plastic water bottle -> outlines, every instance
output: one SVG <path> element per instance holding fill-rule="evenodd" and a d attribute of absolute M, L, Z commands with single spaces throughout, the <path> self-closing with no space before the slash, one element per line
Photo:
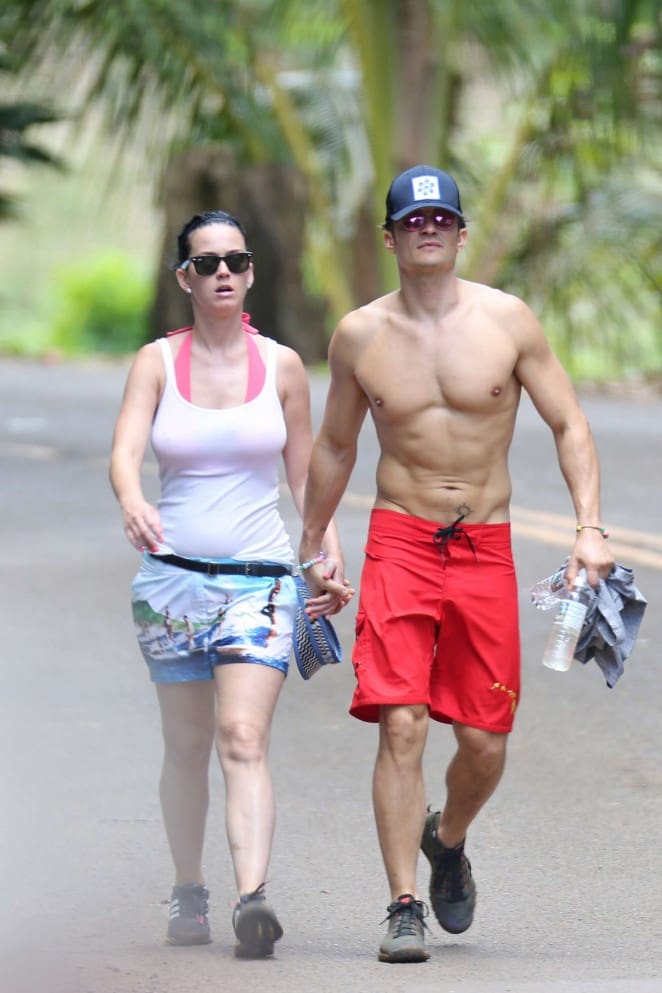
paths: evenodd
<path fill-rule="evenodd" d="M 566 562 L 553 574 L 538 582 L 531 588 L 530 594 L 532 603 L 537 609 L 545 611 L 557 606 L 561 600 L 567 596 L 568 587 L 565 578 L 565 574 Z"/>
<path fill-rule="evenodd" d="M 575 580 L 573 589 L 567 589 L 559 604 L 543 656 L 543 663 L 546 667 L 559 671 L 566 671 L 570 668 L 582 627 L 593 592 L 587 582 L 585 571 L 581 569 Z"/>

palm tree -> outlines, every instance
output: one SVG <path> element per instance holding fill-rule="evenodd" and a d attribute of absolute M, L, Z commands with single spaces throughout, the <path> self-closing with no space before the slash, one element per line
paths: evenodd
<path fill-rule="evenodd" d="M 571 280 L 558 262 L 570 245 L 578 245 L 606 191 L 641 185 L 638 173 L 654 164 L 660 150 L 660 16 L 655 0 L 557 0 L 552 19 L 547 1 L 459 0 L 242 0 L 202 8 L 186 0 L 92 0 L 74 5 L 66 0 L 5 0 L 15 16 L 14 45 L 33 63 L 56 49 L 77 76 L 86 75 L 86 100 L 102 99 L 114 126 L 125 132 L 158 119 L 154 140 L 162 150 L 201 141 L 221 141 L 232 146 L 239 162 L 290 161 L 306 177 L 311 196 L 308 224 L 312 273 L 336 315 L 388 284 L 375 226 L 382 218 L 382 198 L 392 175 L 407 164 L 428 160 L 445 165 L 458 176 L 474 223 L 464 272 L 542 301 L 542 309 L 570 304 L 563 296 L 589 284 L 588 259 L 600 256 L 603 266 L 633 299 L 632 281 L 644 292 L 644 313 L 660 287 L 658 237 L 637 237 L 641 248 L 623 271 L 614 264 L 619 238 L 613 226 L 592 225 L 591 236 L 600 240 L 593 254 L 575 251 Z M 575 328 L 614 320 L 617 298 L 595 292 L 589 318 L 573 308 Z M 659 211 L 659 184 L 653 183 L 648 208 Z M 621 226 L 637 221 L 637 210 L 621 211 Z M 485 121 L 486 101 L 495 119 Z"/>
<path fill-rule="evenodd" d="M 47 164 L 62 168 L 61 160 L 41 146 L 34 143 L 28 138 L 28 133 L 33 127 L 56 122 L 60 119 L 58 114 L 50 108 L 42 104 L 25 101 L 10 101 L 0 103 L 0 160 L 10 160 L 27 165 L 34 164 Z M 0 220 L 14 216 L 16 212 L 16 200 L 12 195 L 0 190 Z M 11 63 L 7 56 L 0 52 L 0 72 L 10 75 Z"/>

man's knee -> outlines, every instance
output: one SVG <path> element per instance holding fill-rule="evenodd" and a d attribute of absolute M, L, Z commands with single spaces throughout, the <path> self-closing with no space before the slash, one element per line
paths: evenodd
<path fill-rule="evenodd" d="M 456 724 L 455 729 L 459 752 L 476 770 L 481 772 L 488 777 L 501 771 L 504 766 L 508 735 L 501 733 L 492 732 L 464 725 Z"/>
<path fill-rule="evenodd" d="M 395 754 L 403 754 L 415 752 L 422 752 L 426 738 L 429 720 L 428 709 L 424 704 L 413 706 L 385 706 L 381 708 L 380 717 L 380 749 L 386 749 Z"/>

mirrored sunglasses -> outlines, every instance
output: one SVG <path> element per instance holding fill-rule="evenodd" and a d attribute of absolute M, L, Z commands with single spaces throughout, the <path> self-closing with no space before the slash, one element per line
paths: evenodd
<path fill-rule="evenodd" d="M 449 212 L 439 211 L 433 215 L 413 214 L 402 219 L 401 223 L 404 229 L 409 232 L 413 232 L 421 230 L 431 220 L 436 228 L 442 230 L 447 230 L 453 227 L 458 220 L 457 216 Z"/>
<path fill-rule="evenodd" d="M 229 271 L 234 274 L 246 273 L 254 253 L 247 251 L 238 251 L 222 256 L 211 254 L 203 255 L 189 258 L 182 263 L 180 268 L 184 270 L 192 263 L 196 273 L 201 276 L 209 276 L 216 273 L 220 263 L 224 262 Z"/>

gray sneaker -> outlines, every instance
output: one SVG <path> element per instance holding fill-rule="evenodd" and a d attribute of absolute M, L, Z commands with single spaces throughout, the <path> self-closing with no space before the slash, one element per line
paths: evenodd
<path fill-rule="evenodd" d="M 208 920 L 208 905 L 209 891 L 200 884 L 186 884 L 173 887 L 170 901 L 168 926 L 166 940 L 169 944 L 178 945 L 196 945 L 211 943 L 210 930 Z"/>
<path fill-rule="evenodd" d="M 274 950 L 274 943 L 282 937 L 283 930 L 272 908 L 266 903 L 265 884 L 261 884 L 254 892 L 242 895 L 234 908 L 232 923 L 238 942 L 234 950 L 235 958 L 265 958 L 271 956 Z"/>
<path fill-rule="evenodd" d="M 429 813 L 426 819 L 421 842 L 421 849 L 428 860 L 432 869 L 429 888 L 429 896 L 434 913 L 442 928 L 450 933 L 458 934 L 467 930 L 472 925 L 476 901 L 476 888 L 472 875 L 470 862 L 464 853 L 464 841 L 454 848 L 447 848 L 436 838 L 440 815 L 438 811 Z"/>
<path fill-rule="evenodd" d="M 429 952 L 425 949 L 424 934 L 425 924 L 424 919 L 428 912 L 426 905 L 411 894 L 403 894 L 387 907 L 388 930 L 379 948 L 378 961 L 394 963 L 425 962 L 429 957 Z"/>

